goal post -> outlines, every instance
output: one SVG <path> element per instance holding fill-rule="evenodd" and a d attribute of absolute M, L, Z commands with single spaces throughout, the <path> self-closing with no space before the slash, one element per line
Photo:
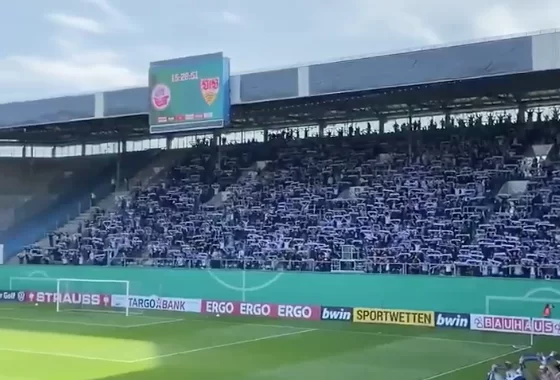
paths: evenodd
<path fill-rule="evenodd" d="M 112 297 L 117 295 L 120 297 L 124 296 L 125 301 L 129 299 L 130 291 L 130 281 L 119 280 L 84 279 L 72 278 L 58 278 L 56 281 L 56 312 L 74 311 L 112 313 L 124 314 L 126 316 L 130 315 L 128 302 L 114 302 Z"/>
<path fill-rule="evenodd" d="M 511 315 L 533 317 L 538 316 L 542 313 L 543 307 L 547 304 L 556 304 L 560 305 L 560 297 L 548 298 L 526 297 L 490 296 L 486 296 L 485 308 L 486 314 L 495 315 Z"/>

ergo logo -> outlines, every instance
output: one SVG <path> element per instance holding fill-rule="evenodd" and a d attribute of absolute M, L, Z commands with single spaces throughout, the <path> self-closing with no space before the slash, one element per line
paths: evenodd
<path fill-rule="evenodd" d="M 313 311 L 310 306 L 292 305 L 278 305 L 278 316 L 286 318 L 295 318 L 310 319 L 313 315 Z"/>
<path fill-rule="evenodd" d="M 318 319 L 319 308 L 315 307 L 303 305 L 274 304 L 264 303 L 229 302 L 225 301 L 203 301 L 203 312 L 211 314 L 219 314 L 243 316 L 256 316 L 278 318 L 309 319 Z"/>
<path fill-rule="evenodd" d="M 205 306 L 205 310 L 204 311 L 208 313 L 219 314 L 233 314 L 234 312 L 234 307 L 233 303 L 229 302 L 224 302 L 208 301 Z"/>

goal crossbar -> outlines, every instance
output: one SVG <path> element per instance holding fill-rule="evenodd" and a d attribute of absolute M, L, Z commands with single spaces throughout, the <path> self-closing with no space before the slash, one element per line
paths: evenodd
<path fill-rule="evenodd" d="M 75 278 L 57 278 L 52 280 L 61 281 L 81 282 L 96 283 L 118 283 L 129 284 L 129 281 L 125 280 L 112 280 L 92 279 L 87 279 L 79 278 L 81 279 Z"/>
<path fill-rule="evenodd" d="M 29 289 L 20 289 L 19 287 L 15 286 L 14 287 L 14 282 L 19 281 L 43 282 L 51 281 L 49 282 L 53 283 L 56 282 L 57 278 L 43 277 L 20 277 L 14 276 L 16 277 L 9 277 L 9 283 L 10 289 L 8 290 L 31 290 Z"/>

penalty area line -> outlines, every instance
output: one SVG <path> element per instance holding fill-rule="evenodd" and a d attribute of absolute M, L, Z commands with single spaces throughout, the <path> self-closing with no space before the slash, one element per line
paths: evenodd
<path fill-rule="evenodd" d="M 272 335 L 259 338 L 250 339 L 217 345 L 204 347 L 182 351 L 172 353 L 153 356 L 135 360 L 129 361 L 129 363 L 135 363 L 171 357 L 212 350 L 222 348 L 252 343 L 261 341 L 268 340 L 276 339 L 289 336 L 293 336 L 312 332 L 318 329 L 306 329 L 304 330 Z"/>
<path fill-rule="evenodd" d="M 127 326 L 121 325 L 101 323 L 90 322 L 72 321 L 56 320 L 46 319 L 24 318 L 12 317 L 0 316 L 0 320 L 7 320 L 23 322 L 34 322 L 58 324 L 80 325 L 85 326 L 97 326 L 101 327 L 122 328 L 127 328 Z"/>
<path fill-rule="evenodd" d="M 531 347 L 526 347 L 515 350 L 499 355 L 486 359 L 464 366 L 456 368 L 452 370 L 448 371 L 429 377 L 422 379 L 423 380 L 432 380 L 437 379 L 444 376 L 453 374 L 457 372 L 486 363 L 490 361 L 496 360 L 516 353 L 524 351 Z"/>
<path fill-rule="evenodd" d="M 16 349 L 0 347 L 0 351 L 33 355 L 38 355 L 55 357 L 59 357 L 76 359 L 80 359 L 94 361 L 100 361 L 120 363 L 129 363 L 132 361 L 126 360 L 122 360 L 106 358 L 90 356 L 72 354 L 55 352 L 49 352 L 32 350 L 20 349 Z"/>
<path fill-rule="evenodd" d="M 164 320 L 148 322 L 144 323 L 135 324 L 131 325 L 123 326 L 125 328 L 137 328 L 141 327 L 157 325 L 182 322 L 185 320 L 183 319 L 167 319 L 169 320 Z"/>

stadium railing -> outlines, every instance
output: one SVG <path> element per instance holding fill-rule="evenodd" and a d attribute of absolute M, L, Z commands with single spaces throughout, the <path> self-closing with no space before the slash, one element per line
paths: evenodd
<path fill-rule="evenodd" d="M 307 260 L 255 259 L 248 258 L 242 259 L 182 258 L 147 258 L 117 258 L 110 261 L 110 265 L 117 266 L 138 266 L 210 269 L 234 269 L 280 271 L 306 271 L 315 272 L 361 274 L 367 273 L 374 274 L 398 274 L 421 275 L 477 276 L 515 277 L 554 279 L 560 279 L 560 265 L 556 264 L 528 265 L 493 265 L 481 263 L 449 263 L 445 264 L 424 262 L 418 263 L 388 263 L 382 260 L 327 260 L 323 261 Z M 346 265 L 340 266 L 340 261 Z M 332 269 L 334 268 L 347 268 L 345 269 Z"/>

